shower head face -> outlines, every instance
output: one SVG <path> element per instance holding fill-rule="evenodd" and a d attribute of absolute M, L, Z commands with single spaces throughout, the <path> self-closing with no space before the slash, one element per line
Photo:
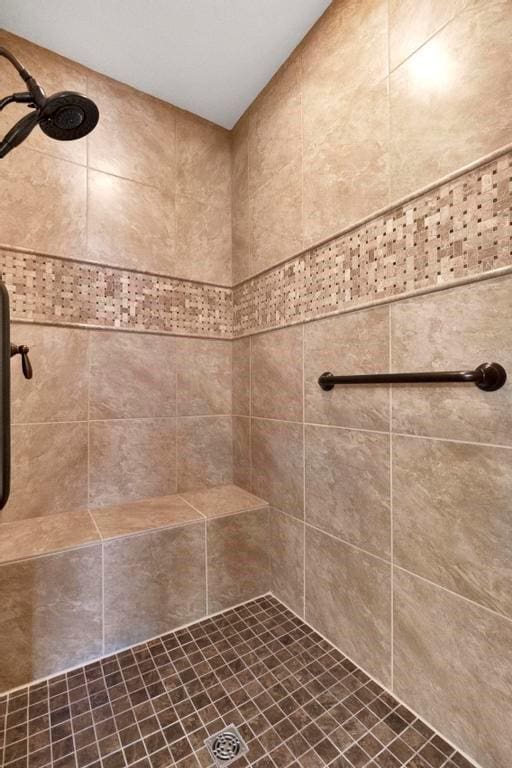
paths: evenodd
<path fill-rule="evenodd" d="M 99 113 L 97 106 L 92 100 L 77 92 L 67 91 L 62 91 L 46 98 L 46 101 L 39 118 L 39 124 L 42 131 L 52 139 L 64 141 L 79 139 L 90 133 L 98 123 Z"/>

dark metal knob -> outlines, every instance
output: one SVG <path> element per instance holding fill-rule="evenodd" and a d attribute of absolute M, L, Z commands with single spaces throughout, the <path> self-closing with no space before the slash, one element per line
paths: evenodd
<path fill-rule="evenodd" d="M 32 379 L 33 373 L 32 366 L 28 355 L 29 347 L 25 345 L 16 345 L 11 343 L 10 348 L 10 353 L 11 357 L 12 357 L 20 353 L 21 357 L 22 369 L 23 374 L 26 379 Z"/>

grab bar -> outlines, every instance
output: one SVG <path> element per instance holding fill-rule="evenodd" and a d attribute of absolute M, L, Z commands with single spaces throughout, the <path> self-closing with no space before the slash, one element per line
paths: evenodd
<path fill-rule="evenodd" d="M 326 391 L 332 390 L 336 385 L 347 384 L 405 383 L 463 383 L 472 382 L 480 389 L 484 391 L 496 391 L 504 385 L 507 379 L 506 371 L 500 364 L 487 362 L 480 365 L 475 370 L 457 371 L 449 371 L 439 372 L 435 371 L 408 373 L 392 373 L 345 375 L 337 376 L 330 372 L 324 372 L 318 379 L 319 386 Z"/>

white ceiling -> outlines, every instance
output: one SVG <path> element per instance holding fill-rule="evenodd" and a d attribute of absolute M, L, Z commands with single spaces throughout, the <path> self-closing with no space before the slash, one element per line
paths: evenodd
<path fill-rule="evenodd" d="M 94 69 L 204 117 L 230 129 L 312 25 L 330 4 L 331 0 L 0 0 L 0 26 Z"/>

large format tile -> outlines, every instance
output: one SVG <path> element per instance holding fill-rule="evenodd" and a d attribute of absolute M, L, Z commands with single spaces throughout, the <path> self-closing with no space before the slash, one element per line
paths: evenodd
<path fill-rule="evenodd" d="M 390 79 L 391 155 L 391 198 L 396 199 L 418 189 L 510 142 L 511 119 L 509 106 L 512 95 L 512 82 L 509 74 L 512 68 L 512 51 L 509 43 L 512 26 L 512 4 L 507 0 L 473 0 L 468 7 L 393 72 Z"/>
<path fill-rule="evenodd" d="M 87 420 L 87 400 L 88 372 L 87 368 L 88 334 L 83 330 L 26 324 L 12 324 L 11 329 L 11 338 L 14 343 L 27 345 L 30 350 L 29 354 L 34 372 L 34 378 L 28 381 L 23 377 L 20 356 L 11 360 L 12 412 L 13 423 L 53 421 Z"/>
<path fill-rule="evenodd" d="M 303 244 L 302 233 L 302 163 L 294 160 L 274 173 L 268 182 L 255 190 L 251 198 L 251 270 L 253 274 L 266 269 L 300 252 Z"/>
<path fill-rule="evenodd" d="M 249 190 L 252 198 L 258 189 L 269 182 L 281 168 L 292 163 L 300 163 L 302 138 L 301 134 L 301 69 L 300 58 L 292 56 L 279 71 L 251 106 L 249 113 Z"/>
<path fill-rule="evenodd" d="M 207 528 L 208 592 L 208 612 L 216 612 L 267 592 L 270 587 L 268 509 L 261 509 L 208 521 Z"/>
<path fill-rule="evenodd" d="M 461 287 L 397 303 L 391 307 L 392 327 L 392 364 L 395 371 L 472 369 L 483 362 L 497 361 L 509 372 L 509 381 L 497 392 L 483 392 L 472 384 L 416 385 L 398 385 L 393 388 L 393 431 L 499 444 L 512 445 L 512 385 L 510 379 L 512 371 L 512 353 L 509 342 L 512 332 L 511 278 L 506 277 Z"/>
<path fill-rule="evenodd" d="M 299 326 L 282 329 L 254 336 L 251 340 L 251 381 L 252 415 L 260 417 L 296 421 L 302 421 L 303 415 L 303 328 Z"/>
<path fill-rule="evenodd" d="M 176 372 L 175 349 L 176 340 L 172 337 L 149 334 L 122 333 L 117 332 L 95 332 L 91 334 L 90 351 L 90 419 L 134 418 L 166 416 L 174 416 L 176 412 Z"/>
<path fill-rule="evenodd" d="M 390 0 L 389 7 L 390 68 L 394 69 L 458 14 L 462 10 L 474 0 L 451 0 L 447 2 L 443 0 L 424 0 L 419 4 L 412 0 Z"/>
<path fill-rule="evenodd" d="M 306 597 L 306 620 L 352 659 L 385 685 L 390 685 L 391 641 L 391 566 L 380 560 L 316 530 L 306 526 L 306 557 L 305 561 Z"/>
<path fill-rule="evenodd" d="M 250 273 L 250 227 L 249 204 L 248 136 L 249 132 L 249 117 L 248 112 L 235 126 L 231 132 L 232 193 L 231 201 L 232 219 L 232 271 L 233 283 L 236 283 L 248 277 Z"/>
<path fill-rule="evenodd" d="M 100 121 L 89 137 L 89 166 L 95 169 L 174 192 L 176 172 L 176 110 L 169 104 L 122 83 L 92 72 L 88 72 L 88 94 L 96 103 L 100 112 Z"/>
<path fill-rule="evenodd" d="M 231 416 L 200 416 L 177 418 L 177 464 L 178 492 L 198 490 L 202 488 L 231 483 L 233 478 L 233 462 L 232 423 Z"/>
<path fill-rule="evenodd" d="M 393 437 L 393 515 L 395 560 L 397 564 L 466 597 L 512 617 L 512 553 L 509 546 L 512 536 L 512 521 L 510 513 L 510 500 L 512 496 L 512 450 L 418 438 Z"/>
<path fill-rule="evenodd" d="M 171 495 L 147 499 L 137 502 L 126 503 L 94 510 L 90 513 L 96 524 L 102 538 L 107 539 L 133 534 L 152 529 L 169 528 L 204 519 L 202 515 L 194 510 L 191 506 L 178 495 Z"/>
<path fill-rule="evenodd" d="M 7 523 L 0 524 L 0 563 L 4 563 L 73 548 L 99 540 L 101 540 L 93 520 L 89 512 L 55 514 Z"/>
<path fill-rule="evenodd" d="M 251 389 L 250 374 L 251 358 L 250 360 L 251 338 L 242 338 L 231 341 L 232 353 L 232 413 L 237 416 L 250 416 L 250 393 Z"/>
<path fill-rule="evenodd" d="M 396 569 L 394 588 L 394 684 L 397 695 L 485 768 L 506 768 L 510 761 L 510 724 L 512 716 L 512 622 L 404 572 Z"/>
<path fill-rule="evenodd" d="M 91 545 L 77 551 L 57 554 L 0 566 L 0 600 L 2 607 L 0 618 L 0 690 L 6 690 L 85 662 L 101 655 L 102 649 L 101 570 L 101 545 Z"/>
<path fill-rule="evenodd" d="M 233 457 L 233 482 L 237 485 L 247 490 L 251 490 L 251 419 L 247 417 L 232 416 L 232 423 Z"/>
<path fill-rule="evenodd" d="M 22 247 L 39 251 L 78 259 L 83 258 L 85 248 L 87 171 L 84 167 L 28 149 L 14 151 L 3 159 L 0 169 L 0 182 L 3 192 L 0 201 L 0 242 L 13 247 Z"/>
<path fill-rule="evenodd" d="M 298 518 L 303 518 L 303 425 L 294 423 L 259 419 L 253 419 L 251 427 L 252 479 L 252 491 L 269 502 L 273 506 Z"/>
<path fill-rule="evenodd" d="M 48 95 L 65 90 L 71 90 L 86 94 L 87 88 L 85 70 L 75 62 L 64 58 L 51 51 L 1 29 L 0 34 L 0 45 L 4 46 L 12 52 L 29 72 L 33 73 Z M 87 154 L 87 139 L 68 141 L 57 141 L 45 135 L 37 126 L 24 143 L 24 148 L 31 148 L 52 156 L 85 165 Z M 23 85 L 16 70 L 4 60 L 0 72 L 0 92 L 4 95 L 22 91 Z M 0 113 L 0 135 L 5 135 L 17 121 L 27 114 L 26 104 L 11 104 Z"/>
<path fill-rule="evenodd" d="M 176 257 L 173 275 L 181 278 L 227 286 L 231 284 L 231 214 L 229 204 L 221 207 L 210 202 L 179 194 L 176 198 Z"/>
<path fill-rule="evenodd" d="M 22 425 L 14 426 L 12 433 L 12 461 L 11 494 L 9 502 L 0 515 L 2 522 L 83 509 L 87 506 L 87 423 L 57 423 Z"/>
<path fill-rule="evenodd" d="M 176 420 L 169 418 L 159 419 L 135 419 L 112 421 L 95 421 L 90 423 L 90 458 L 89 498 L 92 506 L 103 506 L 150 497 L 165 496 L 176 492 Z"/>
<path fill-rule="evenodd" d="M 103 263 L 157 273 L 174 274 L 175 262 L 175 218 L 174 197 L 168 193 L 152 187 L 90 169 L 88 174 L 88 258 Z"/>
<path fill-rule="evenodd" d="M 195 509 L 208 518 L 222 516 L 250 510 L 257 509 L 267 506 L 267 503 L 262 499 L 247 491 L 232 484 L 222 485 L 211 488 L 182 494 L 182 498 Z"/>
<path fill-rule="evenodd" d="M 306 521 L 357 546 L 384 557 L 390 557 L 391 527 L 390 502 L 390 441 L 388 435 L 319 426 L 306 426 Z"/>
<path fill-rule="evenodd" d="M 176 120 L 177 144 L 177 193 L 212 205 L 218 208 L 229 209 L 231 194 L 231 170 L 230 137 L 227 130 L 189 113 L 179 110 Z"/>
<path fill-rule="evenodd" d="M 231 413 L 232 399 L 232 351 L 231 342 L 211 339 L 177 338 L 176 343 L 177 387 L 177 412 L 179 416 L 193 416 Z"/>
<path fill-rule="evenodd" d="M 198 619 L 205 613 L 205 527 L 203 522 L 174 529 L 153 532 L 104 543 L 105 639 L 105 648 L 107 652 L 169 631 L 176 627 Z"/>
<path fill-rule="evenodd" d="M 307 422 L 327 424 L 356 428 L 382 430 L 389 430 L 389 389 L 384 385 L 349 385 L 339 386 L 327 392 L 318 387 L 318 377 L 328 370 L 336 375 L 385 372 L 389 370 L 389 307 L 377 307 L 306 324 L 304 330 L 305 417 Z"/>
<path fill-rule="evenodd" d="M 275 595 L 299 615 L 303 615 L 304 609 L 304 524 L 276 509 L 270 508 L 270 537 L 271 591 Z"/>
<path fill-rule="evenodd" d="M 388 204 L 388 145 L 389 137 L 387 80 L 375 86 L 361 89 L 356 96 L 343 102 L 344 110 L 338 109 L 336 122 L 319 125 L 314 120 L 309 127 L 306 113 L 304 144 L 304 245 L 309 246 L 337 233 L 342 229 Z"/>
<path fill-rule="evenodd" d="M 386 78 L 388 71 L 387 5 L 384 0 L 346 0 L 342 2 L 334 2 L 309 33 L 302 44 L 304 136 L 311 137 L 323 133 L 327 127 L 337 127 L 341 137 L 346 130 L 347 104 L 354 102 L 360 94 Z M 364 124 L 359 124 L 358 131 L 364 130 Z"/>

